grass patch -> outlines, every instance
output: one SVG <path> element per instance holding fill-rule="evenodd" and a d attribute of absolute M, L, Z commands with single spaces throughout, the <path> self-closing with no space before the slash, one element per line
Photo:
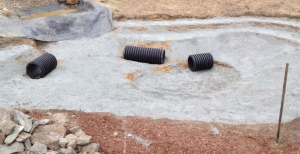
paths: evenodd
<path fill-rule="evenodd" d="M 245 4 L 245 8 L 249 9 L 249 5 L 247 4 Z"/>

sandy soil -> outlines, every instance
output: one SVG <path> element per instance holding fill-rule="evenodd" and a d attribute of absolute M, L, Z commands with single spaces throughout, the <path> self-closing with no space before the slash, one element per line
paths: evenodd
<path fill-rule="evenodd" d="M 141 70 L 139 70 L 129 73 L 125 74 L 124 77 L 131 81 L 132 82 L 133 82 L 136 76 L 140 73 L 141 73 Z"/>
<path fill-rule="evenodd" d="M 10 15 L 9 11 L 10 12 L 12 12 L 16 11 L 21 8 L 33 7 L 40 6 L 48 5 L 48 4 L 58 0 L 1 0 L 0 3 L 0 15 L 4 15 L 9 17 Z"/>
<path fill-rule="evenodd" d="M 222 17 L 229 16 L 233 17 L 244 16 L 254 16 L 275 17 L 279 17 L 298 18 L 299 20 L 300 14 L 300 0 L 267 0 L 263 1 L 255 0 L 184 0 L 167 0 L 169 1 L 161 0 L 155 0 L 157 1 L 149 0 L 93 0 L 101 3 L 114 9 L 114 13 L 115 19 L 120 20 L 136 19 L 143 20 L 169 20 L 181 18 L 195 18 L 200 19 L 216 17 Z"/>
<path fill-rule="evenodd" d="M 126 20 L 130 19 L 147 20 L 171 20 L 181 18 L 194 18 L 201 19 L 217 17 L 224 17 L 228 16 L 232 17 L 245 16 L 253 16 L 276 17 L 282 17 L 295 18 L 299 19 L 300 15 L 300 1 L 296 0 L 268 0 L 264 1 L 252 0 L 211 0 L 207 1 L 203 0 L 189 0 L 185 1 L 179 0 L 168 0 L 170 1 L 158 0 L 154 1 L 150 0 L 93 0 L 114 9 L 114 16 L 116 20 Z M 20 8 L 24 8 L 29 7 L 46 5 L 57 0 L 49 0 L 45 1 L 39 0 L 33 0 L 17 1 L 11 2 L 11 0 L 4 0 L 0 2 L 0 14 L 7 15 L 7 12 L 12 12 Z M 145 29 L 139 29 L 139 31 L 145 31 Z"/>
<path fill-rule="evenodd" d="M 69 128 L 77 125 L 81 128 L 89 135 L 93 136 L 92 142 L 100 143 L 100 151 L 106 153 L 155 153 L 159 154 L 168 153 L 220 153 L 292 153 L 298 153 L 300 149 L 300 134 L 297 133 L 300 125 L 300 118 L 286 124 L 281 142 L 275 149 L 273 142 L 276 135 L 277 124 L 241 125 L 233 125 L 217 123 L 207 123 L 199 121 L 180 121 L 164 119 L 153 120 L 149 118 L 131 117 L 118 117 L 112 114 L 106 113 L 86 113 L 78 111 L 38 110 L 29 110 L 28 114 L 36 119 L 49 118 L 54 121 L 64 123 L 67 128 Z M 118 131 L 118 136 L 114 138 L 113 133 Z M 59 115 L 59 120 L 56 116 Z"/>
<path fill-rule="evenodd" d="M 0 37 L 0 49 L 11 45 L 20 45 L 25 44 L 33 46 L 36 46 L 36 44 L 34 40 L 33 39 L 25 38 L 8 38 Z"/>

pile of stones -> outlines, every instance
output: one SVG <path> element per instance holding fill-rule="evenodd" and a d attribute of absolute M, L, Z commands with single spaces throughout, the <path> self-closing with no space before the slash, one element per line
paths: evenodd
<path fill-rule="evenodd" d="M 87 135 L 78 127 L 74 127 L 70 129 L 71 133 L 67 135 L 67 130 L 64 125 L 58 123 L 54 123 L 50 124 L 51 122 L 49 119 L 35 120 L 31 117 L 17 110 L 12 111 L 3 109 L 0 108 L 0 154 L 62 154 L 98 154 L 99 148 L 99 144 L 95 143 L 91 143 L 92 136 Z"/>

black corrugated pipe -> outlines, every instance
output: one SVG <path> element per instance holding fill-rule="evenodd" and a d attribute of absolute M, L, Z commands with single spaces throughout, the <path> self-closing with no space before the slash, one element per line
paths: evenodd
<path fill-rule="evenodd" d="M 204 53 L 200 54 L 190 55 L 188 59 L 188 65 L 190 70 L 193 71 L 202 70 L 211 69 L 213 67 L 214 63 L 214 61 L 212 55 L 209 53 Z"/>
<path fill-rule="evenodd" d="M 124 59 L 141 62 L 153 64 L 162 64 L 164 63 L 165 55 L 165 50 L 163 49 L 149 48 L 130 46 L 126 46 L 125 49 L 124 55 Z"/>
<path fill-rule="evenodd" d="M 33 79 L 37 79 L 42 78 L 52 71 L 52 70 L 56 68 L 57 64 L 57 60 L 56 59 L 53 55 L 49 53 L 46 53 L 35 59 L 31 62 L 27 64 L 26 71 L 27 75 Z"/>

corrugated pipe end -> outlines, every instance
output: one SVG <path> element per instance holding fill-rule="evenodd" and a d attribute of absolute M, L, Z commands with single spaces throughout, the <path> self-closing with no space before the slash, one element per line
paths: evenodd
<path fill-rule="evenodd" d="M 188 65 L 190 70 L 193 71 L 204 70 L 211 69 L 213 67 L 214 63 L 214 61 L 212 55 L 209 53 L 204 53 L 200 54 L 190 55 L 188 59 Z"/>
<path fill-rule="evenodd" d="M 52 70 L 56 68 L 57 64 L 57 59 L 53 55 L 49 53 L 46 53 L 35 59 L 31 62 L 27 64 L 26 68 L 26 72 L 29 77 L 33 79 L 37 79 L 42 78 L 52 71 Z"/>

